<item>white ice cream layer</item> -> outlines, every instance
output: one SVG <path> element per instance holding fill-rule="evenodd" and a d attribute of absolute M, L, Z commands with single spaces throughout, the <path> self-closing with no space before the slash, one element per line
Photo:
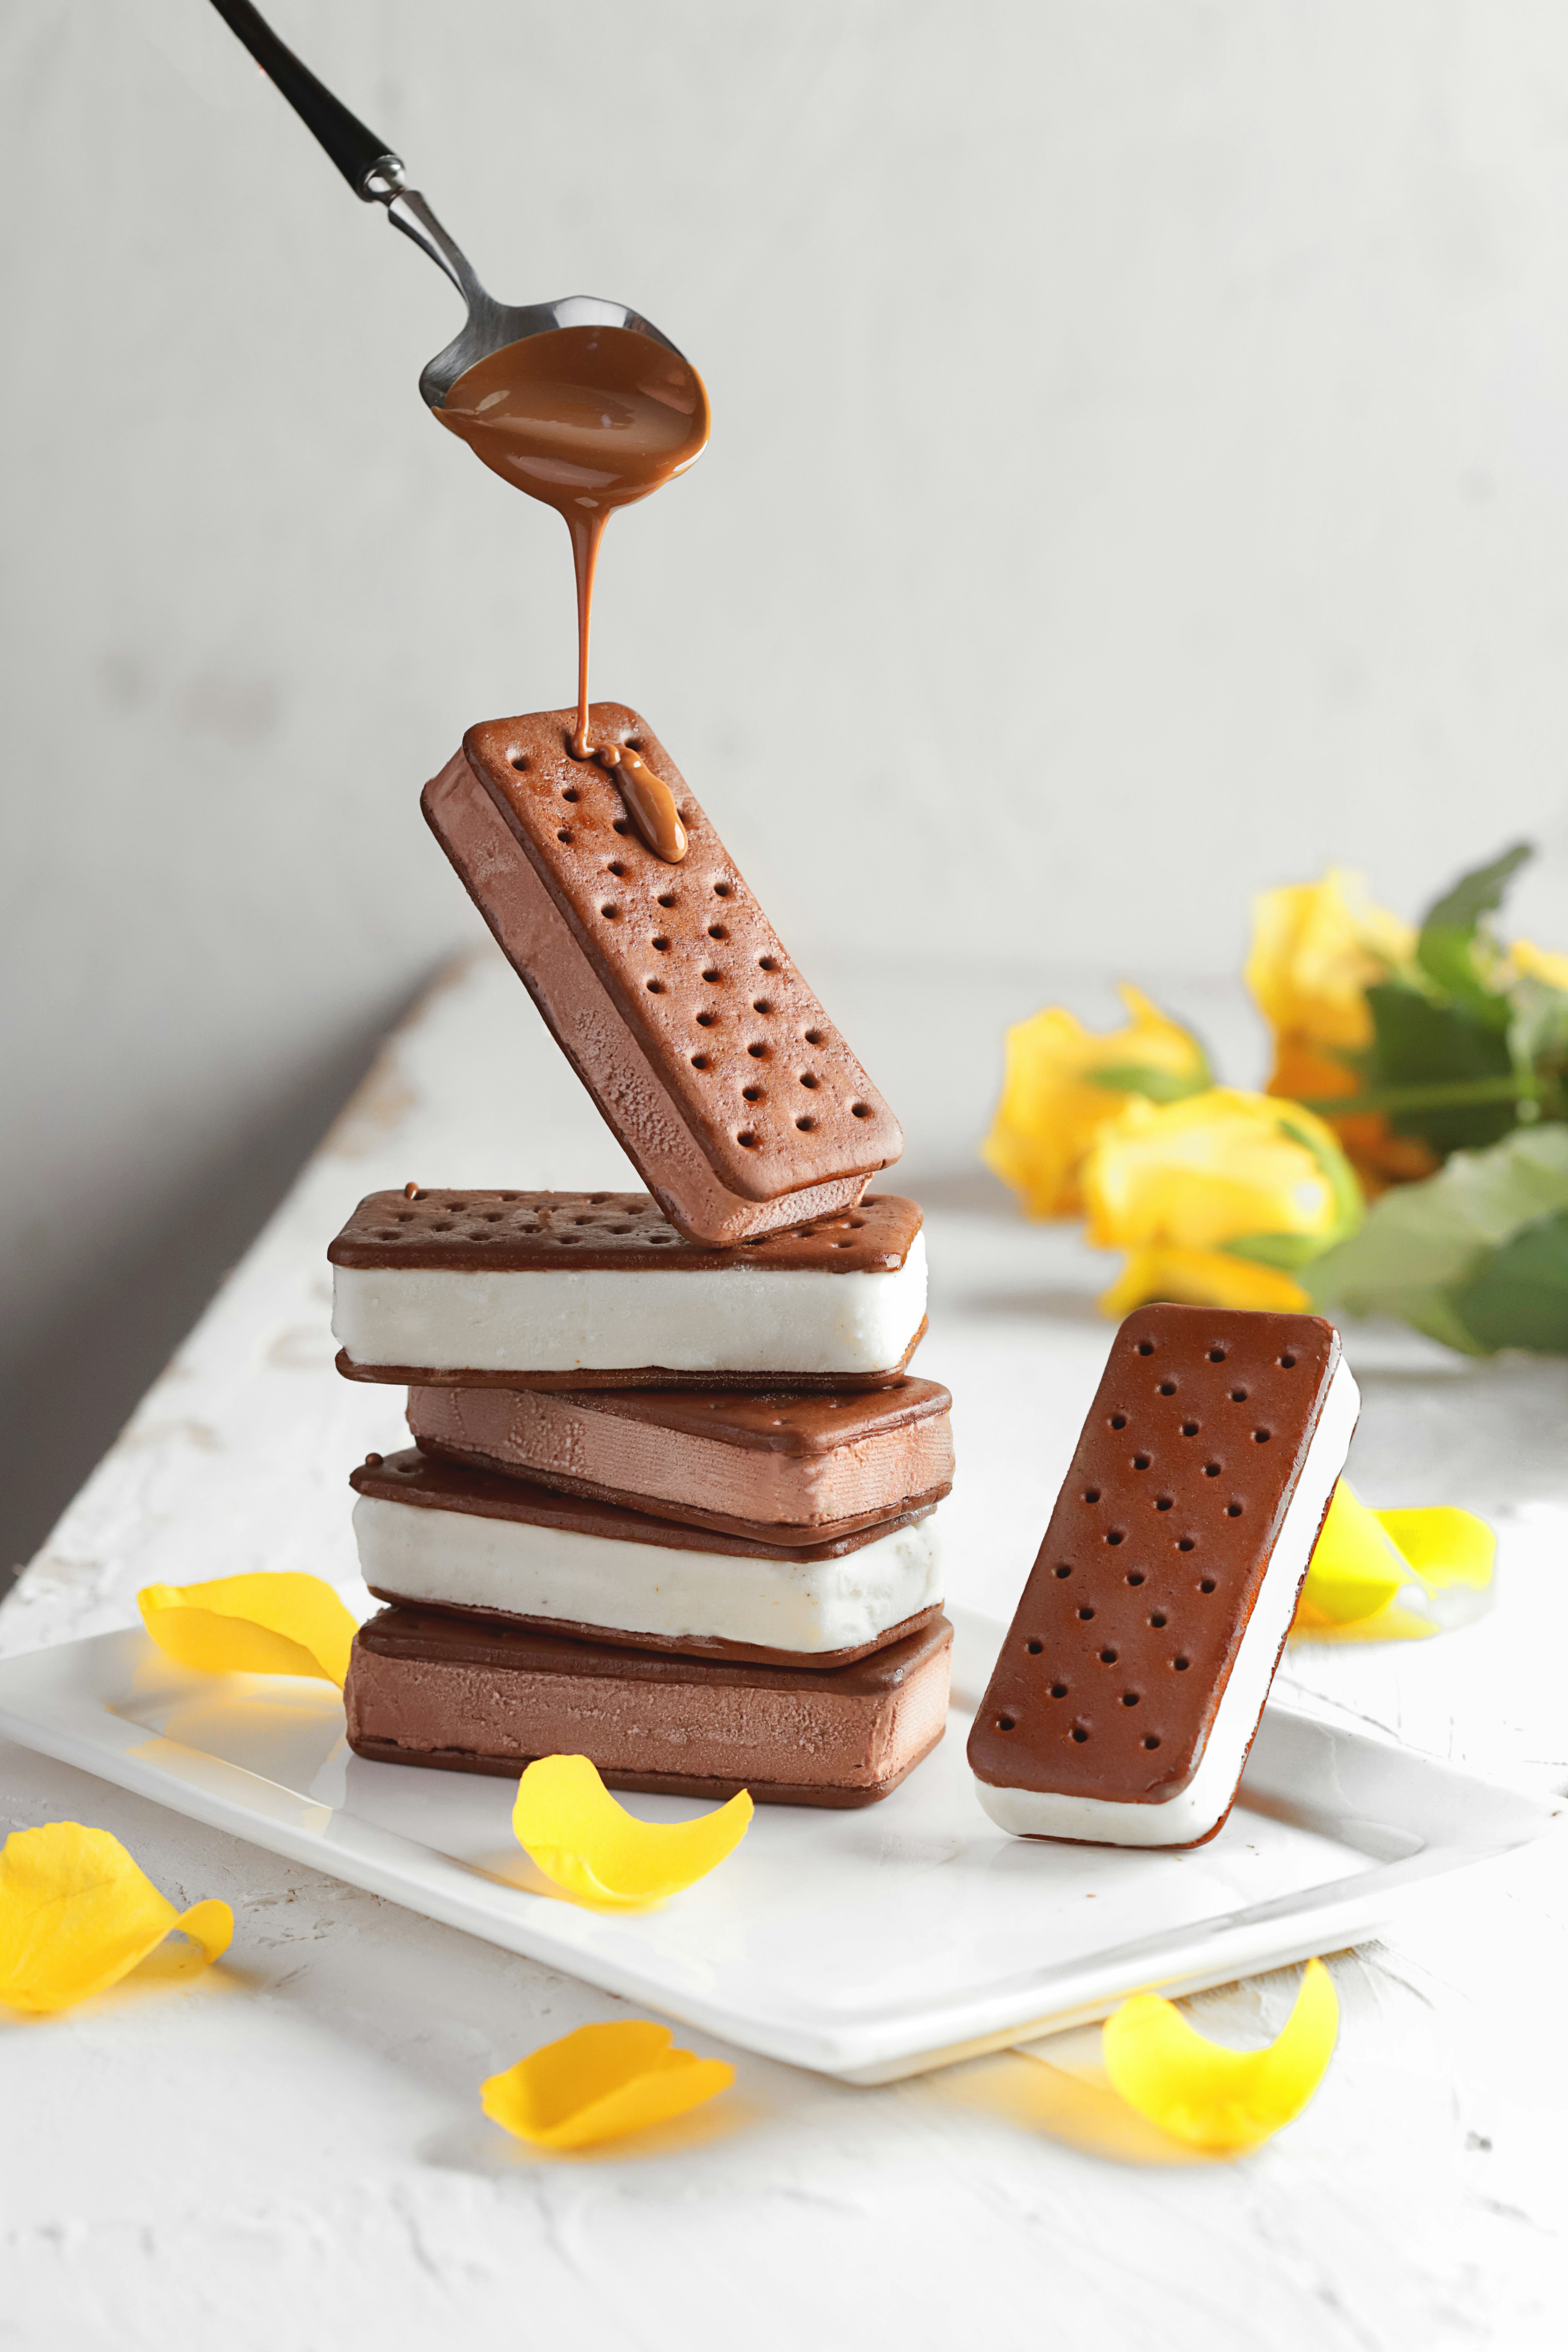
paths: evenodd
<path fill-rule="evenodd" d="M 916 1235 L 900 1269 L 839 1274 L 813 1269 L 770 1271 L 744 1263 L 721 1270 L 467 1272 L 334 1267 L 333 1333 L 353 1363 L 447 1370 L 563 1372 L 664 1367 L 674 1372 L 862 1373 L 888 1370 L 900 1363 L 925 1314 L 927 1266 L 923 1234 Z"/>
<path fill-rule="evenodd" d="M 798 1562 L 657 1546 L 362 1496 L 353 1513 L 362 1571 L 368 1585 L 407 1601 L 458 1604 L 532 1618 L 676 1638 L 710 1637 L 801 1654 L 823 1654 L 862 1647 L 912 1615 L 940 1603 L 942 1596 L 938 1513 L 835 1559 Z"/>
<path fill-rule="evenodd" d="M 1192 1843 L 1212 1830 L 1228 1809 L 1261 1715 L 1327 1503 L 1342 1467 L 1359 1412 L 1359 1391 L 1342 1356 L 1335 1372 L 1251 1616 L 1195 1770 L 1186 1785 L 1161 1801 L 1127 1802 L 995 1786 L 975 1780 L 983 1808 L 1000 1827 L 1014 1833 L 1150 1847 Z"/>

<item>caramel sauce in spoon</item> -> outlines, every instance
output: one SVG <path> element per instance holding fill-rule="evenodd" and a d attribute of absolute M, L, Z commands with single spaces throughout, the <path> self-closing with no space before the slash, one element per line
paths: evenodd
<path fill-rule="evenodd" d="M 649 847 L 670 863 L 685 856 L 687 841 L 668 786 L 635 751 L 616 744 L 593 745 L 588 732 L 588 653 L 593 588 L 599 546 L 609 513 L 648 495 L 690 467 L 704 447 L 710 432 L 710 406 L 701 379 L 686 360 L 651 338 L 626 328 L 556 328 L 505 346 L 465 371 L 433 414 L 500 477 L 561 513 L 571 534 L 577 596 L 579 703 L 572 749 L 577 759 L 597 758 L 615 775 L 630 815 Z"/>

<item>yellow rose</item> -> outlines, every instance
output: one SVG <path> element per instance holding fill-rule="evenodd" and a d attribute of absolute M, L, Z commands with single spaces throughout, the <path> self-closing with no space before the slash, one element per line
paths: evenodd
<path fill-rule="evenodd" d="M 1364 989 L 1412 964 L 1416 935 L 1412 926 L 1367 899 L 1363 877 L 1332 868 L 1321 882 L 1276 888 L 1255 900 L 1253 941 L 1246 967 L 1247 985 L 1273 1031 L 1274 1060 L 1267 1092 L 1296 1101 L 1358 1093 L 1363 1080 L 1340 1056 L 1362 1051 L 1373 1042 L 1373 1025 Z M 1348 1112 L 1332 1119 L 1333 1128 L 1370 1197 L 1394 1182 L 1415 1181 L 1432 1172 L 1439 1162 L 1422 1141 L 1395 1135 L 1382 1114 Z"/>
<path fill-rule="evenodd" d="M 1227 1088 L 1215 1088 L 1163 1107 L 1135 1098 L 1100 1130 L 1085 1161 L 1082 1181 L 1092 1244 L 1128 1251 L 1128 1264 L 1100 1305 L 1116 1318 L 1151 1298 L 1247 1308 L 1308 1309 L 1310 1302 L 1293 1272 L 1353 1229 L 1361 1215 L 1360 1191 L 1332 1133 L 1322 1121 L 1295 1104 Z"/>
<path fill-rule="evenodd" d="M 1246 968 L 1246 982 L 1279 1040 L 1286 1036 L 1321 1049 L 1361 1050 L 1372 1042 L 1373 1030 L 1363 990 L 1412 962 L 1416 940 L 1413 927 L 1366 899 L 1364 877 L 1342 869 L 1331 869 L 1321 882 L 1277 887 L 1254 901 L 1254 936 Z"/>
<path fill-rule="evenodd" d="M 1068 1011 L 1049 1007 L 1007 1031 L 1003 1095 L 989 1135 L 981 1148 L 984 1160 L 1017 1194 L 1027 1214 L 1040 1219 L 1073 1216 L 1082 1209 L 1078 1171 L 1095 1132 L 1145 1090 L 1168 1098 L 1205 1087 L 1210 1079 L 1206 1058 L 1199 1042 L 1131 985 L 1119 991 L 1131 1018 L 1123 1029 L 1105 1034 L 1090 1034 Z M 1123 1073 L 1144 1079 L 1144 1088 L 1113 1083 Z"/>

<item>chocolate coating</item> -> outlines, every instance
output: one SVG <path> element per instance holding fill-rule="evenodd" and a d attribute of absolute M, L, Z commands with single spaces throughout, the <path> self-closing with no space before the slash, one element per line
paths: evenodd
<path fill-rule="evenodd" d="M 832 1538 L 815 1529 L 807 1542 L 783 1544 L 769 1539 L 775 1531 L 765 1527 L 734 1533 L 681 1523 L 588 1496 L 553 1490 L 515 1475 L 500 1475 L 441 1461 L 411 1447 L 353 1469 L 349 1482 L 357 1493 L 394 1504 L 527 1523 L 574 1533 L 668 1549 L 800 1562 L 839 1558 L 927 1517 L 934 1503 L 922 1503 Z"/>
<path fill-rule="evenodd" d="M 993 1785 L 1128 1802 L 1158 1802 L 1192 1779 L 1248 1622 L 1341 1353 L 1334 1327 L 1319 1318 L 1159 1305 L 1140 1308 L 1121 1325 L 1036 1561 L 972 1730 L 967 1754 L 975 1777 Z"/>
<path fill-rule="evenodd" d="M 427 787 L 421 805 L 464 882 L 617 1137 L 673 1222 L 695 1236 L 727 1245 L 751 1232 L 790 1222 L 789 1196 L 806 1195 L 802 1213 L 847 1204 L 868 1176 L 898 1157 L 903 1141 L 897 1121 L 796 970 L 670 759 L 637 712 L 604 703 L 592 713 L 595 741 L 629 742 L 670 782 L 689 842 L 685 860 L 673 867 L 639 838 L 611 774 L 572 755 L 573 712 L 554 710 L 470 728 L 460 756 Z M 466 787 L 480 786 L 505 830 L 480 840 Z M 547 946 L 536 894 L 542 887 L 563 931 Z M 671 1118 L 698 1154 L 683 1167 L 667 1135 Z M 602 1052 L 605 1026 L 622 1033 L 630 1051 Z"/>
<path fill-rule="evenodd" d="M 757 1237 L 733 1249 L 710 1247 L 687 1240 L 666 1220 L 647 1193 L 628 1193 L 428 1189 L 412 1194 L 385 1191 L 363 1198 L 328 1248 L 329 1263 L 351 1268 L 465 1272 L 723 1271 L 741 1265 L 784 1272 L 809 1270 L 842 1274 L 889 1272 L 901 1268 L 923 1221 L 917 1202 L 895 1194 L 869 1194 L 853 1210 Z"/>

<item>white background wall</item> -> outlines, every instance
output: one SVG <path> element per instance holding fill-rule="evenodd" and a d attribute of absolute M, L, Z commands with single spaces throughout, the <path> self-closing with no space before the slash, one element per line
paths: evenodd
<path fill-rule="evenodd" d="M 866 1059 L 922 1068 L 915 1026 L 939 982 L 984 1012 L 982 1040 L 904 1102 L 928 1166 L 963 1160 L 985 1103 L 1001 1017 L 1121 968 L 1182 988 L 1236 965 L 1253 888 L 1348 860 L 1412 910 L 1458 866 L 1526 831 L 1547 853 L 1516 899 L 1522 927 L 1568 947 L 1568 18 L 1548 0 L 273 0 L 276 25 L 391 142 L 504 299 L 595 290 L 637 301 L 706 372 L 716 432 L 694 475 L 611 528 L 599 608 L 596 683 L 648 713 L 804 961 L 853 999 Z M 457 321 L 445 281 L 349 193 L 203 0 L 15 0 L 0 19 L 7 479 L 5 1134 L 0 1231 L 20 1527 L 62 1496 L 281 1181 L 386 1013 L 473 919 L 417 817 L 417 790 L 472 719 L 568 698 L 572 625 L 564 532 L 485 472 L 423 412 L 415 377 Z"/>

